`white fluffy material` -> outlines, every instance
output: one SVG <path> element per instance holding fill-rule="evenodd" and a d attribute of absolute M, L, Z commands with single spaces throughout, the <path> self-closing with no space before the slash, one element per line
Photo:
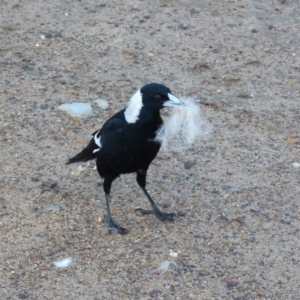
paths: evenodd
<path fill-rule="evenodd" d="M 66 268 L 71 266 L 73 262 L 73 258 L 71 257 L 67 257 L 67 258 L 57 261 L 53 262 L 56 267 L 61 268 Z"/>
<path fill-rule="evenodd" d="M 174 265 L 176 269 L 177 265 L 174 261 L 170 261 L 166 260 L 167 261 L 162 262 L 160 266 L 156 269 L 151 272 L 150 275 L 152 275 L 157 274 L 161 276 L 169 269 L 171 265 Z M 171 270 L 169 271 L 173 272 L 175 271 Z"/>
<path fill-rule="evenodd" d="M 183 99 L 186 106 L 179 106 L 173 108 L 170 116 L 158 130 L 155 140 L 162 144 L 162 148 L 166 150 L 170 148 L 175 145 L 177 149 L 179 145 L 180 146 L 189 146 L 194 142 L 196 138 L 209 135 L 212 131 L 212 126 L 202 117 L 200 107 L 193 98 Z"/>

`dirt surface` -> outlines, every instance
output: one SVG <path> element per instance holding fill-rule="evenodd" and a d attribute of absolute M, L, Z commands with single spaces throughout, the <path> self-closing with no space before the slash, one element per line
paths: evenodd
<path fill-rule="evenodd" d="M 176 1 L 168 0 L 84 1 L 0 0 L 0 154 L 1 175 L 0 216 L 1 235 L 0 254 L 0 299 L 268 299 L 300 299 L 299 253 L 300 223 L 299 210 L 300 188 L 300 170 L 295 163 L 300 163 L 299 104 L 300 78 L 300 5 L 298 0 L 277 1 L 273 0 Z M 78 152 L 107 118 L 124 107 L 133 93 L 148 82 L 164 83 L 179 97 L 192 96 L 201 101 L 203 113 L 215 129 L 213 134 L 184 151 L 161 151 L 149 170 L 148 188 L 163 210 L 178 214 L 174 223 L 163 223 L 151 216 L 140 216 L 134 212 L 137 207 L 148 207 L 148 203 L 135 181 L 135 175 L 122 176 L 113 183 L 113 217 L 131 232 L 125 236 L 106 234 L 104 198 L 100 177 L 93 169 L 94 163 L 64 166 L 68 157 Z M 82 102 L 92 103 L 97 99 L 106 99 L 110 105 L 106 111 L 95 107 L 93 116 L 87 119 L 72 118 L 56 109 L 61 103 Z M 57 268 L 52 262 L 71 256 L 74 260 L 73 266 L 63 269 Z M 165 261 L 175 262 L 163 275 L 153 271 Z"/>

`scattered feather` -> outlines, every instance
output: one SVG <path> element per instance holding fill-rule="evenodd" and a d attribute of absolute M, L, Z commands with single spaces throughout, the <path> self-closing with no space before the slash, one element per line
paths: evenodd
<path fill-rule="evenodd" d="M 173 266 L 177 267 L 177 265 L 174 261 L 170 261 L 166 260 L 167 261 L 162 262 L 162 264 L 156 269 L 151 272 L 150 275 L 154 275 L 157 274 L 161 276 L 167 271 L 168 271 L 168 270 L 171 265 L 175 265 Z M 175 271 L 171 270 L 169 271 L 173 272 Z"/>
<path fill-rule="evenodd" d="M 169 255 L 173 257 L 178 257 L 178 253 L 177 252 L 173 252 L 173 250 L 170 250 L 170 251 Z"/>
<path fill-rule="evenodd" d="M 208 136 L 212 131 L 212 126 L 202 117 L 200 107 L 193 98 L 183 99 L 184 103 L 185 101 L 186 106 L 182 106 L 174 107 L 172 111 L 170 116 L 158 130 L 156 135 L 155 140 L 161 143 L 164 150 L 171 148 L 175 144 L 177 149 L 180 145 L 185 147 L 190 145 L 194 142 L 196 138 L 203 136 Z"/>
<path fill-rule="evenodd" d="M 71 266 L 73 262 L 73 258 L 71 257 L 67 257 L 67 258 L 57 261 L 53 262 L 56 267 L 61 268 L 66 268 Z"/>
<path fill-rule="evenodd" d="M 299 168 L 300 167 L 300 163 L 295 162 L 294 164 L 293 162 L 293 165 L 295 168 Z"/>

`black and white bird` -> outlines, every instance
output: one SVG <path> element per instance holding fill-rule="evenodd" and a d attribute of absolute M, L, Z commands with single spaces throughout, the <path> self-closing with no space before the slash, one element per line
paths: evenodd
<path fill-rule="evenodd" d="M 161 144 L 154 140 L 158 129 L 163 125 L 163 121 L 160 115 L 160 111 L 163 107 L 174 106 L 185 106 L 185 103 L 177 98 L 171 93 L 170 89 L 163 85 L 155 83 L 151 83 L 144 86 L 133 95 L 128 104 L 127 108 L 122 110 L 114 115 L 106 121 L 101 129 L 93 133 L 93 137 L 88 145 L 77 155 L 69 159 L 68 164 L 96 159 L 97 170 L 99 174 L 104 180 L 103 186 L 106 198 L 107 212 L 107 220 L 109 233 L 116 231 L 121 234 L 128 233 L 126 229 L 116 224 L 111 215 L 110 208 L 110 192 L 112 183 L 119 175 L 129 173 L 137 173 L 136 179 L 138 184 L 141 188 L 152 206 L 152 210 L 139 209 L 142 214 L 153 214 L 162 221 L 173 221 L 173 213 L 161 212 L 146 190 L 146 178 L 148 167 L 156 156 L 159 151 Z"/>

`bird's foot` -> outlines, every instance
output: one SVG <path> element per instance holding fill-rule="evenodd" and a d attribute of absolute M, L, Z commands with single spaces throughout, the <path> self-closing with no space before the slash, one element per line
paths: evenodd
<path fill-rule="evenodd" d="M 146 210 L 139 208 L 135 210 L 141 212 L 143 214 L 153 214 L 159 219 L 162 221 L 166 221 L 167 220 L 172 222 L 174 219 L 175 214 L 173 213 L 167 213 L 160 211 L 158 207 L 156 206 L 151 210 Z"/>
<path fill-rule="evenodd" d="M 117 233 L 121 234 L 123 235 L 128 233 L 128 230 L 127 229 L 122 227 L 115 223 L 113 219 L 109 219 L 111 220 L 107 220 L 108 224 L 108 234 Z"/>

